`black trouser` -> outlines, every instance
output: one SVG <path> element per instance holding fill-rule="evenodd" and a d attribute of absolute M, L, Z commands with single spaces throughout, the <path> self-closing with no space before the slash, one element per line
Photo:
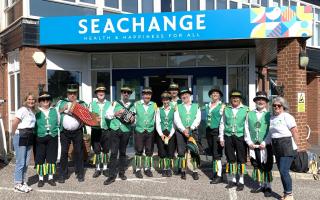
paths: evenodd
<path fill-rule="evenodd" d="M 250 158 L 251 163 L 254 168 L 258 168 L 259 169 L 267 172 L 272 170 L 273 166 L 273 157 L 272 146 L 270 145 L 266 145 L 267 157 L 267 161 L 266 163 L 262 163 L 261 160 L 261 155 L 259 147 L 254 149 L 255 153 L 256 159 Z"/>
<path fill-rule="evenodd" d="M 78 175 L 83 175 L 84 173 L 83 151 L 83 131 L 81 127 L 80 129 L 73 131 L 63 130 L 60 135 L 61 147 L 61 151 L 60 168 L 61 172 L 59 173 L 65 178 L 66 178 L 68 174 L 68 154 L 69 146 L 72 141 L 73 145 L 73 157 L 75 168 L 75 173 Z"/>
<path fill-rule="evenodd" d="M 48 163 L 55 164 L 57 160 L 58 146 L 58 137 L 53 137 L 48 135 L 44 137 L 36 137 L 36 151 L 35 155 L 36 155 L 35 159 L 36 165 L 41 165 L 45 163 L 45 162 Z"/>
<path fill-rule="evenodd" d="M 243 136 L 242 137 L 238 137 L 234 135 L 230 136 L 226 136 L 225 134 L 224 138 L 225 142 L 225 154 L 229 163 L 233 163 L 244 164 L 246 163 L 246 143 Z"/>
<path fill-rule="evenodd" d="M 175 134 L 171 137 L 167 145 L 162 141 L 161 137 L 157 134 L 157 140 L 158 153 L 160 158 L 168 158 L 172 159 L 174 158 L 175 148 L 176 148 L 175 141 Z M 167 136 L 170 134 L 168 134 L 163 133 Z"/>
<path fill-rule="evenodd" d="M 109 153 L 110 145 L 110 136 L 109 131 L 104 129 L 100 129 L 92 128 L 91 137 L 91 144 L 93 148 L 93 150 L 95 154 L 99 154 L 102 152 L 105 154 Z"/>
<path fill-rule="evenodd" d="M 209 151 L 212 156 L 212 159 L 215 160 L 221 160 L 223 149 L 223 148 L 220 144 L 220 140 L 218 136 L 219 136 L 219 130 L 218 128 L 212 129 L 208 127 L 206 129 L 206 135 Z"/>
<path fill-rule="evenodd" d="M 141 133 L 136 132 L 134 135 L 135 151 L 136 151 L 135 155 L 140 156 L 144 155 L 143 154 L 143 150 L 145 150 L 145 155 L 150 157 L 153 155 L 154 141 L 154 132 L 149 133 L 151 132 L 143 131 L 145 132 Z"/>
<path fill-rule="evenodd" d="M 178 157 L 184 157 L 187 150 L 187 142 L 188 138 L 185 137 L 180 131 L 176 131 L 176 135 L 175 133 L 176 139 L 177 149 Z M 200 152 L 199 141 L 200 141 L 199 138 L 198 132 L 197 130 L 193 130 L 191 135 L 195 140 L 198 146 Z"/>
<path fill-rule="evenodd" d="M 111 151 L 109 168 L 110 170 L 110 175 L 111 177 L 115 177 L 117 173 L 117 163 L 118 151 L 119 153 L 119 162 L 118 164 L 120 173 L 124 173 L 127 165 L 126 156 L 126 150 L 131 134 L 131 132 L 122 132 L 119 128 L 117 131 L 111 130 L 110 133 L 110 143 Z"/>

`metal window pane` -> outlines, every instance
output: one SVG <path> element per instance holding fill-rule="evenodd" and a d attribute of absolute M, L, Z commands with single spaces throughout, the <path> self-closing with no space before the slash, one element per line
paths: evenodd
<path fill-rule="evenodd" d="M 170 67 L 195 67 L 196 65 L 196 57 L 195 52 L 169 52 L 168 61 L 169 68 Z"/>
<path fill-rule="evenodd" d="M 230 1 L 230 9 L 237 9 L 238 5 L 238 3 L 233 1 Z"/>
<path fill-rule="evenodd" d="M 273 7 L 277 7 L 280 6 L 280 0 L 273 0 L 272 5 Z"/>
<path fill-rule="evenodd" d="M 214 10 L 215 9 L 214 0 L 206 0 L 206 10 Z"/>
<path fill-rule="evenodd" d="M 206 67 L 221 66 L 225 66 L 226 64 L 226 51 L 199 51 L 198 54 L 198 66 L 201 67 Z"/>
<path fill-rule="evenodd" d="M 316 21 L 320 21 L 320 9 L 317 9 L 316 7 L 314 14 L 314 18 Z"/>
<path fill-rule="evenodd" d="M 174 3 L 174 7 L 175 11 L 186 11 L 187 9 L 187 0 L 175 0 Z"/>
<path fill-rule="evenodd" d="M 200 4 L 199 0 L 190 0 L 190 10 L 200 10 Z"/>
<path fill-rule="evenodd" d="M 266 7 L 268 7 L 268 0 L 261 0 L 261 6 Z"/>
<path fill-rule="evenodd" d="M 295 1 L 290 1 L 290 6 L 297 6 L 297 2 Z"/>
<path fill-rule="evenodd" d="M 96 3 L 95 0 L 80 0 L 80 2 L 92 4 L 95 4 Z"/>
<path fill-rule="evenodd" d="M 320 46 L 320 23 L 317 22 L 316 24 L 315 33 L 315 42 L 316 46 Z"/>
<path fill-rule="evenodd" d="M 75 2 L 77 0 L 65 0 L 63 1 L 71 2 Z"/>
<path fill-rule="evenodd" d="M 100 68 L 109 69 L 110 67 L 110 55 L 108 54 L 96 54 L 91 56 L 91 68 L 94 69 L 102 69 Z"/>
<path fill-rule="evenodd" d="M 245 65 L 249 64 L 249 55 L 248 50 L 230 50 L 232 51 L 228 51 L 228 64 L 231 65 Z"/>
<path fill-rule="evenodd" d="M 289 6 L 289 0 L 283 0 L 282 3 L 283 6 Z"/>
<path fill-rule="evenodd" d="M 113 68 L 138 68 L 139 66 L 139 54 L 137 53 L 116 53 L 112 55 L 112 58 Z"/>
<path fill-rule="evenodd" d="M 250 6 L 246 4 L 242 4 L 242 8 L 250 8 Z"/>
<path fill-rule="evenodd" d="M 10 77 L 10 91 L 11 103 L 10 101 L 11 105 L 11 111 L 14 112 L 15 110 L 15 87 L 14 74 L 11 74 Z"/>
<path fill-rule="evenodd" d="M 170 0 L 161 0 L 161 12 L 172 12 L 172 1 Z"/>
<path fill-rule="evenodd" d="M 227 0 L 217 0 L 217 9 L 227 9 Z"/>
<path fill-rule="evenodd" d="M 17 79 L 17 93 L 16 91 L 17 97 L 17 103 L 18 103 L 17 107 L 20 108 L 22 104 L 21 104 L 20 89 L 20 73 L 17 73 L 16 77 Z"/>
<path fill-rule="evenodd" d="M 92 94 L 94 94 L 95 88 L 95 86 L 99 83 L 103 83 L 105 85 L 106 89 L 106 99 L 110 99 L 110 86 L 109 88 L 110 82 L 110 72 L 108 71 L 92 71 L 91 75 L 92 85 Z"/>
<path fill-rule="evenodd" d="M 141 53 L 141 68 L 162 68 L 167 67 L 167 53 L 165 52 L 152 52 L 150 53 Z"/>
<path fill-rule="evenodd" d="M 138 13 L 138 0 L 122 0 L 122 10 L 126 12 L 134 13 Z"/>
<path fill-rule="evenodd" d="M 248 88 L 249 82 L 248 84 L 249 76 L 249 72 L 248 74 L 249 68 L 247 67 L 231 67 L 229 68 L 228 69 L 228 78 L 229 82 L 228 83 L 229 87 L 229 91 L 236 90 L 234 89 L 239 90 L 242 92 L 243 96 L 243 103 L 246 105 L 248 105 L 248 101 L 249 87 Z"/>
<path fill-rule="evenodd" d="M 103 1 L 106 2 L 104 4 L 106 7 L 117 8 L 118 10 L 119 6 L 119 0 L 107 0 Z"/>
<path fill-rule="evenodd" d="M 153 0 L 143 0 L 142 3 L 142 12 L 145 13 L 152 13 L 154 9 Z"/>

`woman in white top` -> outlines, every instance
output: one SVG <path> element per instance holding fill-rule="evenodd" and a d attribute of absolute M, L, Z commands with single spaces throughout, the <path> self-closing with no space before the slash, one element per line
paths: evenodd
<path fill-rule="evenodd" d="M 14 177 L 14 182 L 15 184 L 14 189 L 17 191 L 27 193 L 33 189 L 25 183 L 25 178 L 30 158 L 33 141 L 33 133 L 36 120 L 34 112 L 35 112 L 35 98 L 33 94 L 29 93 L 24 100 L 23 106 L 17 110 L 15 117 L 12 124 L 12 133 L 14 133 L 13 140 L 13 144 L 16 156 L 16 163 Z"/>
<path fill-rule="evenodd" d="M 270 125 L 268 138 L 272 140 L 272 146 L 276 159 L 278 168 L 280 172 L 282 184 L 284 189 L 284 196 L 280 199 L 287 200 L 293 200 L 292 189 L 292 180 L 289 171 L 297 149 L 297 145 L 296 144 L 298 140 L 298 131 L 296 123 L 294 117 L 288 113 L 288 106 L 287 102 L 284 98 L 280 97 L 276 97 L 273 101 L 272 105 L 273 109 L 273 114 L 270 119 Z"/>

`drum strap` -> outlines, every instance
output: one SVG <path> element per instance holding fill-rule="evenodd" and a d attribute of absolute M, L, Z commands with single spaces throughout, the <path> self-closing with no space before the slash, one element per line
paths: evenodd
<path fill-rule="evenodd" d="M 126 107 L 121 101 L 117 100 L 115 101 L 118 103 L 123 107 L 124 107 L 124 109 L 130 110 L 131 106 L 132 108 L 134 104 L 131 102 L 129 103 L 131 103 L 129 107 L 127 109 Z"/>

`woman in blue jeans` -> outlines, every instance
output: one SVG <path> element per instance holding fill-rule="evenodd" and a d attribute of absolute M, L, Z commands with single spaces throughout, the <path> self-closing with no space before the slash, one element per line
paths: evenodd
<path fill-rule="evenodd" d="M 35 111 L 35 98 L 33 94 L 29 93 L 26 97 L 22 107 L 18 109 L 15 115 L 12 125 L 12 133 L 14 133 L 13 140 L 13 144 L 16 156 L 16 163 L 14 175 L 14 182 L 15 186 L 14 187 L 15 191 L 26 193 L 30 192 L 33 189 L 27 185 L 25 181 L 25 178 L 30 158 L 33 141 L 33 131 L 36 121 L 34 113 Z"/>
<path fill-rule="evenodd" d="M 268 137 L 269 141 L 272 139 L 272 146 L 274 154 L 276 158 L 277 165 L 280 172 L 281 179 L 284 190 L 284 195 L 280 198 L 283 200 L 293 200 L 292 181 L 289 171 L 293 160 L 297 150 L 298 149 L 296 144 L 298 141 L 298 132 L 297 125 L 293 116 L 288 113 L 288 106 L 287 102 L 284 98 L 280 97 L 276 97 L 272 103 L 273 110 L 273 114 L 270 119 L 270 125 Z"/>

